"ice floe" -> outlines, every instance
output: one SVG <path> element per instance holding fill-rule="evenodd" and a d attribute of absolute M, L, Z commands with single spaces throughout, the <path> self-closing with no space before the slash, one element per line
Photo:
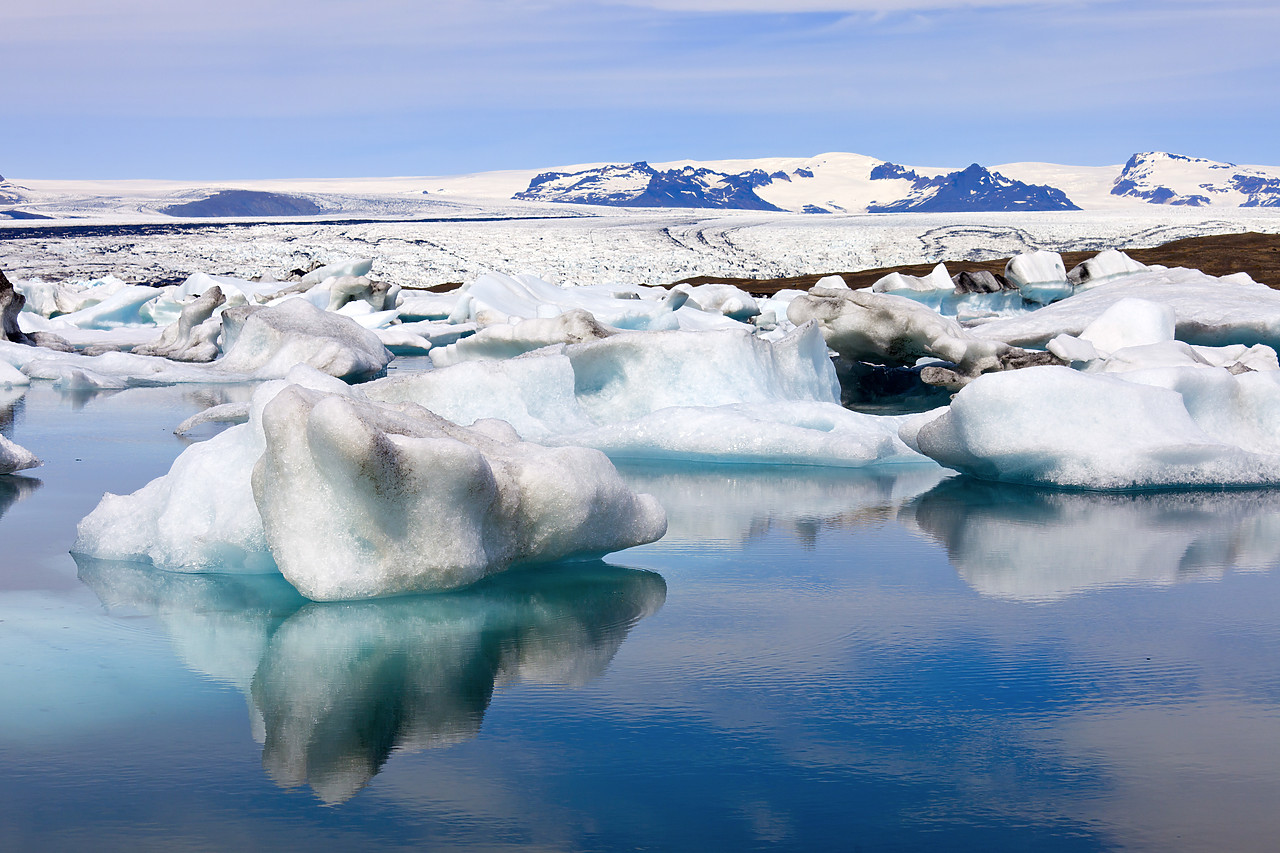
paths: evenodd
<path fill-rule="evenodd" d="M 1045 366 L 982 376 L 961 390 L 948 408 L 907 421 L 900 434 L 908 444 L 945 466 L 986 479 L 1075 488 L 1104 490 L 1260 486 L 1280 481 L 1280 373 L 1250 371 L 1237 375 L 1218 367 L 1150 368 L 1117 376 L 1082 373 L 1065 367 Z"/>
<path fill-rule="evenodd" d="M 144 561 L 175 570 L 269 571 L 275 568 L 312 599 L 364 598 L 465 585 L 515 562 L 539 562 L 610 552 L 661 537 L 666 517 L 654 500 L 628 490 L 604 455 L 588 448 L 549 448 L 520 441 L 508 424 L 489 420 L 465 429 L 415 405 L 381 405 L 333 378 L 304 367 L 293 370 L 288 380 L 264 385 L 254 395 L 249 421 L 183 451 L 169 472 L 130 496 L 108 495 L 79 525 L 75 552 L 99 558 Z"/>
<path fill-rule="evenodd" d="M 0 434 L 0 475 L 5 475 L 39 466 L 41 462 L 33 453 Z"/>

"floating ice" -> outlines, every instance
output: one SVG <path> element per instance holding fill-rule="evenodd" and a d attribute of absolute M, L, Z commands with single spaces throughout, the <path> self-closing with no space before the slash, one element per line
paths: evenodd
<path fill-rule="evenodd" d="M 970 329 L 975 336 L 1025 347 L 1042 347 L 1059 334 L 1080 335 L 1087 326 L 1122 299 L 1136 298 L 1164 305 L 1173 310 L 1176 318 L 1175 334 L 1178 339 L 1192 344 L 1210 346 L 1266 344 L 1274 349 L 1280 348 L 1280 293 L 1241 274 L 1217 278 L 1196 270 L 1148 268 L 1080 292 L 1070 298 L 1020 316 L 993 320 Z"/>
<path fill-rule="evenodd" d="M 1137 262 L 1124 253 L 1114 249 L 1109 249 L 1101 252 L 1094 257 L 1084 261 L 1069 272 L 1067 278 L 1077 290 L 1088 289 L 1117 278 L 1146 270 L 1146 265 Z"/>
<path fill-rule="evenodd" d="M 27 375 L 6 361 L 0 360 L 0 389 L 5 389 L 29 385 L 30 379 Z"/>
<path fill-rule="evenodd" d="M 183 452 L 167 474 L 127 497 L 109 495 L 79 524 L 75 552 L 98 558 L 142 561 L 177 570 L 269 571 L 273 564 L 304 594 L 315 599 L 362 598 L 464 585 L 516 562 L 546 562 L 573 555 L 600 554 L 657 539 L 666 527 L 657 502 L 629 491 L 602 453 L 584 448 L 548 448 L 521 442 L 507 424 L 489 420 L 472 429 L 462 428 L 416 406 L 389 406 L 367 401 L 358 391 L 313 370 L 298 368 L 286 382 L 268 383 L 255 393 L 249 420 Z"/>
<path fill-rule="evenodd" d="M 177 361 L 196 362 L 211 362 L 220 354 L 217 341 L 222 329 L 221 319 L 213 317 L 214 311 L 226 302 L 220 287 L 214 286 L 183 308 L 177 321 L 163 329 L 160 337 L 153 343 L 134 348 L 133 352 L 138 355 L 159 356 Z"/>
<path fill-rule="evenodd" d="M 813 319 L 819 324 L 828 345 L 841 355 L 854 360 L 894 366 L 912 366 L 922 357 L 938 358 L 956 364 L 962 373 L 975 374 L 1000 367 L 1000 356 L 1010 348 L 996 341 L 977 338 L 954 320 L 943 316 L 915 301 L 897 295 L 856 290 L 816 289 L 793 300 L 788 309 L 788 318 L 798 325 Z"/>
<path fill-rule="evenodd" d="M 748 404 L 662 408 L 624 423 L 609 424 L 559 437 L 554 441 L 594 447 L 617 459 L 674 460 L 736 464 L 758 463 L 842 467 L 861 467 L 875 464 L 918 463 L 923 459 L 900 440 L 897 433 L 903 417 L 877 416 L 850 411 L 830 402 L 778 401 L 770 405 Z"/>
<path fill-rule="evenodd" d="M 348 318 L 320 310 L 304 300 L 290 299 L 269 307 L 239 307 L 223 312 L 223 344 L 226 354 L 214 365 L 220 370 L 233 373 L 249 374 L 259 379 L 282 378 L 297 364 L 306 364 L 332 376 L 353 380 L 366 379 L 384 370 L 393 357 L 376 335 Z"/>
<path fill-rule="evenodd" d="M 367 276 L 372 269 L 373 259 L 354 259 L 335 263 L 322 266 L 303 275 L 301 279 L 301 284 L 309 286 L 322 283 L 328 279 L 347 276 L 356 277 Z"/>
<path fill-rule="evenodd" d="M 509 318 L 531 319 L 553 317 L 575 308 L 589 312 L 602 324 L 616 328 L 641 330 L 686 328 L 703 329 L 731 327 L 739 324 L 727 317 L 683 306 L 688 297 L 686 291 L 671 291 L 660 300 L 644 297 L 638 290 L 621 293 L 612 287 L 560 287 L 528 274 L 509 276 L 493 273 L 486 273 L 467 285 L 450 319 L 457 321 L 468 319 L 483 322 L 504 322 Z"/>
<path fill-rule="evenodd" d="M 1065 367 L 1040 367 L 979 377 L 958 394 L 948 409 L 909 420 L 899 434 L 910 445 L 945 466 L 986 479 L 1100 490 L 1275 485 L 1280 479 L 1280 373 L 1251 372 L 1235 375 L 1223 369 L 1207 367 L 1149 369 L 1113 376 L 1083 374 Z"/>
<path fill-rule="evenodd" d="M 0 434 L 0 475 L 5 475 L 39 466 L 41 462 L 33 453 Z"/>
<path fill-rule="evenodd" d="M 703 311 L 719 314 L 745 323 L 761 312 L 754 297 L 736 286 L 720 283 L 710 283 L 701 285 L 693 286 L 686 284 L 677 285 L 674 289 L 684 290 L 690 295 L 695 307 Z"/>
<path fill-rule="evenodd" d="M 1024 299 L 1034 303 L 1047 304 L 1072 295 L 1073 287 L 1068 278 L 1061 256 L 1053 252 L 1040 250 L 1013 256 L 1006 265 L 1005 276 L 1018 290 Z"/>
<path fill-rule="evenodd" d="M 944 264 L 938 264 L 928 275 L 921 277 L 912 276 L 897 272 L 892 272 L 882 277 L 872 284 L 871 292 L 893 294 L 913 299 L 936 309 L 940 306 L 944 298 L 953 294 L 955 290 L 955 286 Z M 822 286 L 820 281 L 814 288 Z"/>
<path fill-rule="evenodd" d="M 627 332 L 596 341 L 548 349 L 509 360 L 489 363 L 466 362 L 424 373 L 390 377 L 363 387 L 374 400 L 415 402 L 464 426 L 489 417 L 509 422 L 522 438 L 547 444 L 596 447 L 617 458 L 702 460 L 719 462 L 851 466 L 888 462 L 925 461 L 897 439 L 898 419 L 859 414 L 840 407 L 835 373 L 818 329 L 811 324 L 772 344 L 742 329 L 707 332 Z"/>
<path fill-rule="evenodd" d="M 259 419 L 262 407 L 288 383 L 281 381 L 265 383 L 255 391 L 252 405 L 259 417 L 247 424 L 225 430 L 209 440 L 190 446 L 177 457 L 169 472 L 130 495 L 120 496 L 108 493 L 78 527 L 74 552 L 102 559 L 144 562 L 172 570 L 264 572 L 275 571 L 251 485 L 251 471 L 266 447 Z M 288 382 L 334 393 L 347 393 L 346 384 L 304 366 L 290 372 Z"/>
<path fill-rule="evenodd" d="M 1078 337 L 1090 343 L 1098 350 L 1108 353 L 1125 348 L 1174 341 L 1176 321 L 1173 309 L 1166 305 L 1139 298 L 1123 298 L 1114 303 L 1082 330 Z"/>
<path fill-rule="evenodd" d="M 614 333 L 598 323 L 592 315 L 581 309 L 571 309 L 556 317 L 521 320 L 515 323 L 490 325 L 450 345 L 435 349 L 430 354 L 435 367 L 442 367 L 468 360 L 498 360 L 507 359 L 549 345 L 578 343 L 605 338 Z"/>

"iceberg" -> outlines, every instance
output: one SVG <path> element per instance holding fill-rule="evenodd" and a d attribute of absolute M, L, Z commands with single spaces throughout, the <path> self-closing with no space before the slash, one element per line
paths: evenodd
<path fill-rule="evenodd" d="M 954 364 L 960 376 L 970 376 L 1002 368 L 1002 357 L 1010 355 L 1011 347 L 1002 342 L 976 337 L 955 320 L 941 315 L 920 303 L 902 296 L 858 290 L 815 288 L 791 302 L 787 312 L 790 321 L 798 325 L 810 321 L 818 323 L 829 347 L 847 359 L 891 366 L 913 366 L 922 358 L 938 359 Z"/>
<path fill-rule="evenodd" d="M 260 417 L 267 448 L 253 470 L 253 491 L 272 553 L 285 578 L 313 600 L 355 599 L 465 586 L 517 562 L 550 562 L 572 556 L 596 556 L 656 540 L 665 532 L 666 517 L 654 498 L 633 494 L 601 452 L 583 448 L 551 448 L 520 441 L 511 427 L 501 421 L 482 421 L 466 429 L 413 404 L 391 407 L 336 394 L 322 394 L 294 385 L 281 390 L 264 408 Z"/>
<path fill-rule="evenodd" d="M 508 359 L 539 348 L 556 344 L 570 344 L 603 339 L 614 333 L 597 322 L 591 314 L 581 309 L 571 309 L 556 317 L 519 320 L 514 323 L 488 326 L 447 346 L 436 348 L 429 354 L 435 367 L 443 367 L 469 360 L 499 360 Z"/>
<path fill-rule="evenodd" d="M 1061 256 L 1054 252 L 1040 250 L 1013 256 L 1006 265 L 1005 277 L 1027 301 L 1044 305 L 1071 296 L 1074 289 L 1065 269 Z"/>
<path fill-rule="evenodd" d="M 490 420 L 466 429 L 414 405 L 381 405 L 332 377 L 301 366 L 283 380 L 265 384 L 255 392 L 248 421 L 183 451 L 168 473 L 129 496 L 107 495 L 79 525 L 74 552 L 95 558 L 144 562 L 179 571 L 279 571 L 306 596 L 318 600 L 365 598 L 462 586 L 517 562 L 548 562 L 572 556 L 598 555 L 660 538 L 666 518 L 655 500 L 628 490 L 603 454 L 586 448 L 549 448 L 520 441 L 508 424 Z"/>
<path fill-rule="evenodd" d="M 134 354 L 164 357 L 175 361 L 198 362 L 211 362 L 220 354 L 217 341 L 222 329 L 221 319 L 213 316 L 215 311 L 226 301 L 220 288 L 214 285 L 182 309 L 179 318 L 172 324 L 165 327 L 158 339 L 149 344 L 134 348 Z"/>
<path fill-rule="evenodd" d="M 906 421 L 899 433 L 906 443 L 946 467 L 984 479 L 1078 489 L 1119 490 L 1264 486 L 1280 482 L 1280 373 L 1251 371 L 1237 375 L 1215 367 L 1180 367 L 1142 370 L 1116 375 L 1086 374 L 1065 367 L 1043 366 L 980 377 L 959 392 L 949 408 Z"/>
<path fill-rule="evenodd" d="M 214 364 L 220 371 L 252 375 L 259 379 L 282 378 L 297 364 L 306 364 L 332 376 L 357 381 L 368 379 L 384 370 L 393 357 L 376 334 L 348 318 L 318 309 L 303 299 L 290 299 L 273 306 L 233 308 L 223 312 L 223 347 L 226 354 Z"/>
<path fill-rule="evenodd" d="M 1194 345 L 1212 346 L 1265 344 L 1280 350 L 1280 293 L 1241 274 L 1218 278 L 1195 270 L 1150 268 L 1102 283 L 1056 303 L 1019 316 L 996 319 L 970 328 L 972 335 L 1024 347 L 1042 347 L 1059 334 L 1078 335 L 1122 299 L 1135 298 L 1166 306 L 1175 313 L 1175 338 Z"/>
<path fill-rule="evenodd" d="M 523 439 L 550 445 L 596 447 L 613 458 L 684 460 L 752 464 L 824 465 L 854 467 L 887 462 L 925 462 L 896 437 L 900 419 L 856 413 L 839 406 L 839 384 L 820 332 L 812 323 L 775 342 L 764 341 L 744 329 L 696 333 L 680 331 L 618 333 L 599 340 L 546 348 L 511 359 L 487 363 L 464 362 L 432 371 L 377 380 L 362 388 L 369 398 L 389 402 L 414 402 L 462 426 L 488 418 L 506 421 Z"/>
<path fill-rule="evenodd" d="M 19 471 L 36 467 L 40 465 L 40 461 L 33 453 L 0 434 L 0 475 L 7 475 Z"/>

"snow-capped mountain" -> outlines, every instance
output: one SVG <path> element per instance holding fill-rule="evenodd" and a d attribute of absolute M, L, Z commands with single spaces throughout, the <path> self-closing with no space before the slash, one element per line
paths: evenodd
<path fill-rule="evenodd" d="M 963 170 L 934 176 L 923 175 L 905 167 L 882 161 L 870 167 L 867 180 L 898 182 L 888 190 L 896 195 L 889 201 L 859 198 L 835 202 L 826 181 L 818 180 L 818 172 L 829 172 L 827 161 L 816 162 L 770 172 L 758 167 L 736 173 L 691 164 L 661 171 L 644 162 L 627 165 L 608 165 L 575 172 L 547 172 L 534 177 L 527 190 L 514 194 L 515 199 L 566 204 L 584 204 L 627 207 L 705 208 L 823 213 L 859 211 L 876 212 L 1036 211 L 1080 209 L 1059 189 L 1022 183 L 975 164 Z M 808 194 L 788 205 L 771 202 L 767 189 L 775 184 L 810 183 Z"/>
<path fill-rule="evenodd" d="M 1136 154 L 1123 166 L 1074 166 L 1031 162 L 959 169 L 902 165 L 859 154 L 831 153 L 810 157 L 616 164 L 598 163 L 539 170 L 515 170 L 458 176 L 220 182 L 0 180 L 0 220 L 44 218 L 101 220 L 292 217 L 450 218 L 482 216 L 591 216 L 612 209 L 697 209 L 836 214 L 878 213 L 1017 212 L 1144 209 L 1153 204 L 1226 208 L 1280 207 L 1280 167 L 1244 166 L 1158 152 Z"/>
<path fill-rule="evenodd" d="M 521 200 L 631 207 L 700 208 L 782 211 L 782 209 L 760 198 L 753 189 L 771 183 L 774 178 L 758 169 L 735 175 L 693 166 L 659 171 L 642 161 L 628 165 L 610 165 L 578 172 L 546 172 L 533 177 L 527 190 L 515 194 L 513 198 Z"/>
<path fill-rule="evenodd" d="M 1134 198 L 1157 204 L 1196 206 L 1223 205 L 1238 207 L 1280 207 L 1280 170 L 1258 167 L 1245 167 L 1210 160 L 1160 152 L 1134 154 L 1116 179 L 1111 191 L 1113 195 Z"/>
<path fill-rule="evenodd" d="M 912 181 L 913 190 L 907 197 L 885 204 L 868 204 L 868 212 L 923 212 L 1080 210 L 1063 191 L 1049 186 L 1028 184 L 1008 178 L 975 163 L 963 170 L 932 178 L 923 177 L 904 167 L 886 163 L 873 169 L 870 177 L 874 180 L 908 179 Z"/>

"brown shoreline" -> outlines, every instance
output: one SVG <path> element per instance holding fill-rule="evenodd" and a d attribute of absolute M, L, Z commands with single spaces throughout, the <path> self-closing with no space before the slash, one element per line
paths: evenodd
<path fill-rule="evenodd" d="M 1217 235 L 1181 239 L 1154 248 L 1125 250 L 1130 257 L 1144 264 L 1194 268 L 1216 277 L 1246 271 L 1254 280 L 1280 290 L 1280 235 L 1252 233 Z M 708 276 L 696 276 L 676 282 L 689 284 L 720 283 L 732 284 L 755 296 L 769 296 L 783 289 L 807 290 L 821 278 L 834 273 L 816 273 L 805 275 L 773 279 L 750 279 Z M 866 288 L 887 273 L 896 272 L 916 276 L 926 275 L 938 262 L 839 273 L 851 289 Z M 945 260 L 949 272 L 985 270 L 1002 274 L 1008 258 L 981 262 Z M 1067 270 L 1098 253 L 1098 252 L 1061 252 Z"/>

